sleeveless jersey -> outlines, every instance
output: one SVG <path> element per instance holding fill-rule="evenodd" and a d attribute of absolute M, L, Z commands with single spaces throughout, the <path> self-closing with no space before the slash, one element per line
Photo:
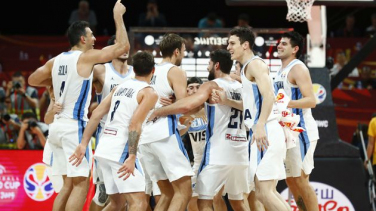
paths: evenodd
<path fill-rule="evenodd" d="M 124 83 L 120 84 L 114 93 L 112 97 L 111 104 L 107 119 L 105 124 L 103 133 L 101 137 L 101 140 L 98 145 L 95 154 L 98 157 L 106 158 L 107 159 L 118 162 L 123 163 L 128 156 L 128 135 L 129 131 L 128 128 L 133 114 L 138 106 L 137 96 L 140 90 L 150 86 L 150 85 L 145 82 L 134 79 L 132 79 Z"/>
<path fill-rule="evenodd" d="M 63 91 L 67 92 L 64 99 L 62 108 L 63 108 L 59 116 L 79 120 L 87 121 L 88 108 L 91 100 L 92 81 L 93 73 L 87 79 L 79 75 L 77 69 L 77 63 L 82 51 L 71 51 L 67 52 L 64 52 L 57 56 L 55 59 L 52 71 L 52 80 L 54 93 L 56 102 L 58 102 L 63 92 Z M 67 81 L 68 77 L 71 73 L 70 80 L 71 81 Z"/>
<path fill-rule="evenodd" d="M 155 122 L 149 122 L 145 131 L 142 135 L 142 139 L 140 140 L 140 144 L 150 143 L 164 139 L 174 134 L 178 133 L 177 126 L 178 124 L 176 115 L 170 115 L 166 116 L 159 117 Z M 168 73 L 171 68 L 176 66 L 170 63 L 164 63 L 160 64 L 155 64 L 155 71 L 153 76 L 151 80 L 151 84 L 154 89 L 157 93 L 159 97 L 165 97 L 167 98 L 173 94 L 174 94 L 173 89 L 170 87 L 168 79 Z M 158 100 L 156 104 L 156 108 L 162 107 Z"/>
<path fill-rule="evenodd" d="M 244 71 L 248 64 L 255 59 L 259 59 L 263 61 L 260 57 L 256 56 L 254 56 L 244 64 L 242 69 L 241 70 L 241 78 L 243 87 L 242 91 L 243 99 L 243 112 L 244 122 L 248 129 L 252 129 L 252 126 L 256 124 L 258 122 L 261 112 L 262 105 L 263 99 L 261 94 L 256 83 L 251 81 L 245 76 Z M 267 120 L 268 121 L 275 119 L 277 117 L 275 113 L 276 107 L 275 103 L 274 105 L 273 103 L 273 108 Z M 273 87 L 272 79 L 269 75 L 271 87 L 272 85 Z M 274 90 L 272 86 L 272 90 Z"/>
<path fill-rule="evenodd" d="M 246 137 L 246 130 L 244 125 L 241 111 L 231 107 L 224 105 L 205 103 L 205 106 L 208 122 L 206 133 L 206 144 L 201 166 L 199 172 L 208 164 L 221 165 L 249 165 L 248 156 L 248 141 Z M 218 79 L 212 80 L 217 83 L 219 87 L 223 88 L 225 90 L 227 97 L 236 100 L 241 100 L 241 89 L 242 85 L 236 81 L 228 81 L 219 77 Z"/>
<path fill-rule="evenodd" d="M 192 122 L 191 126 L 188 130 L 188 134 L 190 139 L 191 144 L 194 157 L 194 163 L 200 163 L 202 159 L 203 153 L 205 147 L 206 135 L 206 131 L 207 123 L 204 119 L 200 118 L 195 118 Z"/>
<path fill-rule="evenodd" d="M 111 62 L 110 63 L 106 63 L 104 64 L 105 68 L 105 78 L 103 86 L 102 91 L 101 93 L 97 93 L 97 100 L 99 104 L 106 96 L 110 94 L 113 88 L 120 84 L 121 84 L 127 80 L 135 77 L 135 74 L 133 70 L 133 66 L 128 65 L 128 71 L 124 76 L 115 70 Z M 107 118 L 107 115 L 104 115 L 100 122 L 100 126 L 103 128 Z"/>
<path fill-rule="evenodd" d="M 284 89 L 285 93 L 289 96 L 291 100 L 298 100 L 303 98 L 302 94 L 300 90 L 297 85 L 291 84 L 288 79 L 288 75 L 293 66 L 298 65 L 305 65 L 301 60 L 295 59 L 288 64 L 284 69 L 280 69 L 277 74 L 274 81 L 274 89 L 276 94 L 279 89 Z M 309 144 L 310 141 L 318 140 L 319 138 L 318 129 L 317 124 L 312 115 L 311 108 L 299 109 L 301 108 L 294 108 L 290 110 L 296 114 L 300 115 L 300 122 L 297 127 L 301 127 L 305 129 L 299 136 L 302 143 Z"/>

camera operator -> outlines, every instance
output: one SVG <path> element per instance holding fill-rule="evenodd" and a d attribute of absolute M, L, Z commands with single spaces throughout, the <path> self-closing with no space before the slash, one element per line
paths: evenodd
<path fill-rule="evenodd" d="M 17 115 L 13 114 L 2 113 L 0 117 L 0 144 L 4 144 L 13 143 L 17 140 L 18 132 L 20 128 L 20 122 Z"/>
<path fill-rule="evenodd" d="M 6 96 L 6 97 L 10 99 L 10 104 L 7 110 L 11 113 L 17 114 L 20 119 L 22 115 L 22 114 L 26 112 L 32 112 L 36 114 L 37 114 L 36 111 L 38 103 L 38 97 L 37 90 L 34 88 L 25 85 L 25 79 L 21 72 L 15 72 L 12 77 L 12 81 L 9 81 L 7 85 Z"/>
<path fill-rule="evenodd" d="M 46 137 L 48 136 L 48 125 L 44 123 L 40 122 L 37 121 L 36 116 L 33 112 L 27 112 L 22 115 L 22 122 L 20 130 L 18 135 L 17 144 L 18 149 L 43 149 L 45 145 L 46 141 Z"/>

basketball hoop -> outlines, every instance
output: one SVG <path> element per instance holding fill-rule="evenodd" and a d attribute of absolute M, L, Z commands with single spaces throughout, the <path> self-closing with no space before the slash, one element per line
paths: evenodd
<path fill-rule="evenodd" d="M 311 20 L 311 8 L 315 0 L 286 0 L 288 8 L 288 13 L 286 17 L 286 18 L 288 21 L 299 22 L 304 22 L 308 20 Z"/>

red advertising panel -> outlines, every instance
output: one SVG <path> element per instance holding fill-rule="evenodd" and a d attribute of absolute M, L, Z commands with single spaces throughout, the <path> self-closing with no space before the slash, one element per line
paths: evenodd
<path fill-rule="evenodd" d="M 51 182 L 47 174 L 47 166 L 42 161 L 43 150 L 0 150 L 0 210 L 4 211 L 29 210 L 27 211 L 36 210 L 40 211 L 43 210 L 52 210 L 53 203 L 56 196 L 57 195 L 54 190 Z"/>

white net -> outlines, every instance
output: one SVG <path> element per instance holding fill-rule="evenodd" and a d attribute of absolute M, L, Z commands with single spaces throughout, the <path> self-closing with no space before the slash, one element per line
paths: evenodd
<path fill-rule="evenodd" d="M 288 21 L 299 22 L 304 22 L 308 20 L 311 20 L 311 8 L 315 0 L 286 0 L 288 8 L 288 13 L 286 17 L 286 18 Z"/>

